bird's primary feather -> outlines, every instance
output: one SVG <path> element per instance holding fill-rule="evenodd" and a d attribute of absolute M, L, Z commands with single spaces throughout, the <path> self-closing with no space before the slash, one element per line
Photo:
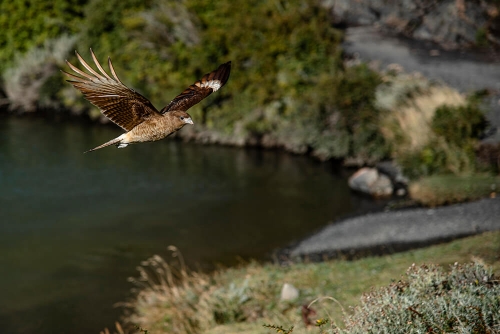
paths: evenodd
<path fill-rule="evenodd" d="M 108 63 L 112 72 L 113 78 L 107 74 L 97 60 L 91 49 L 92 58 L 102 75 L 98 73 L 76 52 L 77 57 L 81 63 L 90 73 L 86 73 L 80 70 L 67 61 L 68 66 L 75 72 L 81 76 L 75 75 L 62 71 L 73 80 L 68 80 L 72 85 L 83 93 L 86 99 L 99 108 L 106 117 L 125 130 L 129 131 L 149 117 L 159 116 L 159 113 L 149 100 L 140 94 L 127 87 L 120 81 L 115 72 L 110 59 Z"/>
<path fill-rule="evenodd" d="M 175 98 L 166 106 L 160 111 L 162 114 L 173 110 L 180 110 L 185 111 L 212 93 L 216 91 L 226 83 L 229 77 L 231 66 L 231 62 L 228 62 L 221 65 L 214 71 L 203 76 L 202 78 L 191 85 Z"/>

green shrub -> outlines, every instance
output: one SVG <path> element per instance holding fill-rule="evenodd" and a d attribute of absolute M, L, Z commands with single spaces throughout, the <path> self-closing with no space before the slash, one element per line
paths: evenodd
<path fill-rule="evenodd" d="M 486 120 L 484 115 L 477 102 L 470 98 L 467 105 L 451 107 L 453 106 L 444 105 L 437 108 L 431 121 L 431 129 L 430 138 L 427 144 L 418 150 L 410 151 L 400 154 L 397 158 L 405 173 L 410 177 L 414 178 L 442 173 L 451 173 L 457 175 L 468 175 L 478 170 L 478 164 L 476 160 L 476 148 L 479 138 L 483 133 L 486 127 Z"/>
<path fill-rule="evenodd" d="M 493 276 L 492 272 L 479 264 L 458 265 L 456 263 L 448 274 L 440 266 L 411 266 L 407 273 L 407 279 L 396 282 L 385 288 L 375 290 L 363 296 L 360 305 L 354 309 L 354 314 L 346 317 L 346 329 L 341 333 L 496 333 L 500 332 L 500 285 L 498 279 Z"/>
<path fill-rule="evenodd" d="M 349 134 L 349 152 L 346 157 L 358 157 L 365 161 L 374 160 L 379 160 L 387 156 L 389 153 L 385 140 L 379 129 L 380 118 L 383 111 L 375 106 L 376 90 L 378 85 L 382 82 L 379 74 L 372 70 L 365 64 L 362 64 L 357 66 L 347 68 L 341 79 L 338 87 L 334 93 L 337 95 L 334 102 L 342 116 L 340 121 L 343 126 L 343 130 Z"/>
<path fill-rule="evenodd" d="M 433 116 L 431 127 L 435 134 L 444 138 L 447 142 L 458 146 L 467 147 L 470 145 L 469 140 L 479 138 L 486 128 L 486 118 L 476 102 L 471 101 L 464 106 L 452 107 L 445 105 L 436 109 L 434 117 Z"/>
<path fill-rule="evenodd" d="M 405 175 L 413 179 L 424 176 L 428 176 L 436 174 L 443 174 L 450 173 L 456 175 L 469 175 L 476 171 L 476 160 L 474 151 L 474 147 L 476 140 L 470 139 L 462 146 L 447 142 L 444 138 L 438 137 L 431 140 L 429 143 L 419 150 L 398 156 L 398 162 L 402 167 Z"/>

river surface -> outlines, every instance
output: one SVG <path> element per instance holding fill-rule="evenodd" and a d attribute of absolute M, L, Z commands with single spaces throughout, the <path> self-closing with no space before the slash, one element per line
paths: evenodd
<path fill-rule="evenodd" d="M 87 154 L 83 152 L 119 135 L 121 131 L 112 127 L 83 124 L 79 122 L 58 122 L 30 117 L 19 118 L 1 116 L 0 124 L 0 332 L 17 334 L 97 333 L 105 327 L 111 327 L 123 311 L 112 304 L 126 299 L 132 286 L 126 278 L 136 275 L 136 267 L 141 261 L 154 254 L 168 255 L 167 246 L 176 245 L 190 264 L 206 268 L 214 264 L 234 265 L 238 257 L 264 259 L 275 249 L 306 236 L 329 222 L 342 216 L 378 208 L 382 205 L 357 196 L 349 191 L 346 180 L 347 172 L 330 164 L 316 162 L 307 157 L 290 155 L 282 152 L 193 145 L 168 139 L 161 142 L 129 146 L 125 149 L 107 148 Z"/>

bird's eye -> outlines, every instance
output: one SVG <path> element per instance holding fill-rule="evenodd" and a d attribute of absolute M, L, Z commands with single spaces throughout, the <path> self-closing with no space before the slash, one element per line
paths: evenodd
<path fill-rule="evenodd" d="M 179 119 L 184 120 L 184 117 L 182 116 L 179 117 L 181 118 Z"/>

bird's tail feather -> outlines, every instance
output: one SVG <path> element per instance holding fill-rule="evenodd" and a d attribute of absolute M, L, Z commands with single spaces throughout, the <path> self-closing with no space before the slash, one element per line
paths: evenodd
<path fill-rule="evenodd" d="M 101 145 L 89 150 L 83 153 L 87 153 L 93 151 L 109 146 L 117 144 L 119 144 L 123 138 L 121 137 L 123 136 L 119 136 L 119 137 L 113 139 Z"/>

